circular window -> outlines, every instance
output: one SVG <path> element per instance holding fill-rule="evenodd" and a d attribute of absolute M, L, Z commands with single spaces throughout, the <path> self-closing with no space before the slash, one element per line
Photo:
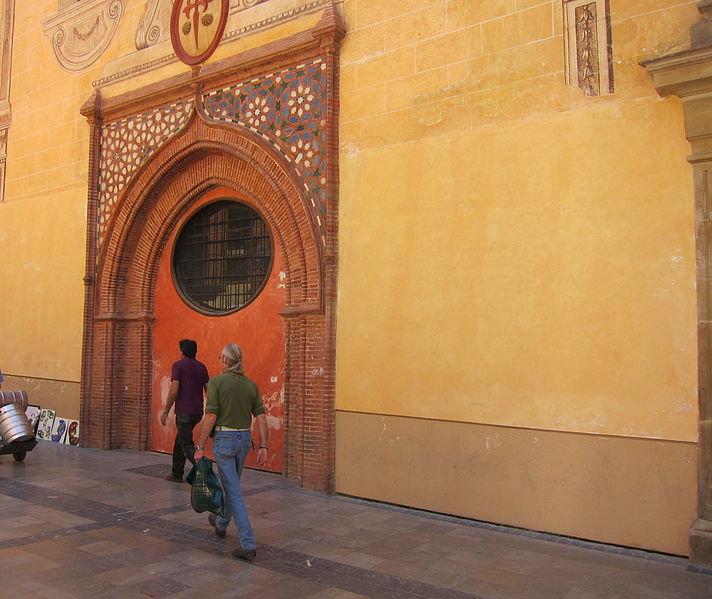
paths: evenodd
<path fill-rule="evenodd" d="M 185 302 L 200 312 L 217 315 L 231 313 L 251 302 L 258 294 L 266 282 L 270 270 L 272 257 L 272 242 L 268 226 L 259 214 L 247 205 L 232 200 L 221 200 L 202 209 L 189 220 L 179 234 L 173 253 L 173 274 L 176 287 Z"/>

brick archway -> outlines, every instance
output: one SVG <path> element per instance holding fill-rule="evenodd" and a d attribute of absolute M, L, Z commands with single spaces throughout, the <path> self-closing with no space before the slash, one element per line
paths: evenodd
<path fill-rule="evenodd" d="M 283 312 L 286 344 L 285 389 L 287 408 L 285 422 L 285 474 L 308 487 L 328 492 L 333 489 L 335 332 L 333 322 L 334 284 L 329 261 L 325 261 L 298 176 L 290 165 L 257 136 L 237 126 L 214 124 L 195 114 L 181 133 L 170 140 L 138 171 L 121 194 L 105 236 L 97 262 L 95 280 L 86 283 L 93 287 L 92 308 L 85 312 L 84 374 L 82 384 L 83 444 L 109 449 L 122 447 L 143 450 L 149 447 L 154 285 L 158 264 L 170 233 L 200 195 L 218 185 L 229 186 L 250 197 L 261 210 L 284 250 L 287 299 Z"/>

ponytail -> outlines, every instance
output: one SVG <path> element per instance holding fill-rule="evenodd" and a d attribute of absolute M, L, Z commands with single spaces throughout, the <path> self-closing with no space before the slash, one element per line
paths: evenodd
<path fill-rule="evenodd" d="M 233 343 L 229 343 L 222 349 L 222 354 L 226 359 L 229 365 L 223 370 L 225 371 L 240 375 L 244 374 L 243 353 L 239 346 Z"/>

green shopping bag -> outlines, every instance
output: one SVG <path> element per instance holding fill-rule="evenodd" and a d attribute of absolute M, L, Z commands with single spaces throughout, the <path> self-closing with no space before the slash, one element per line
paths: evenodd
<path fill-rule="evenodd" d="M 218 515 L 223 516 L 224 499 L 223 492 L 220 482 L 212 467 L 214 462 L 204 457 L 194 464 L 187 476 L 186 480 L 191 486 L 191 505 L 194 510 L 199 513 L 209 511 Z"/>

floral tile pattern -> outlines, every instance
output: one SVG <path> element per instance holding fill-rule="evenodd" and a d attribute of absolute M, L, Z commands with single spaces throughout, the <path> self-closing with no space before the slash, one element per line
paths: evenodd
<path fill-rule="evenodd" d="M 243 126 L 260 135 L 288 161 L 293 165 L 302 178 L 309 197 L 314 217 L 314 223 L 320 234 L 321 240 L 325 246 L 326 184 L 326 144 L 327 140 L 326 121 L 327 66 L 325 61 L 319 59 L 313 62 L 254 79 L 250 81 L 210 92 L 204 95 L 204 110 L 210 118 Z"/>
<path fill-rule="evenodd" d="M 327 66 L 323 58 L 312 62 L 204 94 L 203 99 L 205 113 L 212 119 L 244 127 L 261 136 L 288 162 L 293 165 L 301 177 L 321 242 L 325 247 L 327 136 L 326 125 Z M 186 125 L 194 109 L 193 100 L 186 100 L 106 124 L 102 128 L 98 222 L 99 246 L 103 242 L 116 202 L 135 171 L 153 155 L 159 147 L 176 134 Z"/>
<path fill-rule="evenodd" d="M 134 172 L 168 139 L 183 128 L 188 121 L 193 109 L 193 101 L 189 100 L 152 110 L 145 113 L 109 123 L 102 127 L 101 136 L 100 183 L 99 189 L 98 226 L 99 244 L 103 241 L 108 224 L 119 196 Z"/>

